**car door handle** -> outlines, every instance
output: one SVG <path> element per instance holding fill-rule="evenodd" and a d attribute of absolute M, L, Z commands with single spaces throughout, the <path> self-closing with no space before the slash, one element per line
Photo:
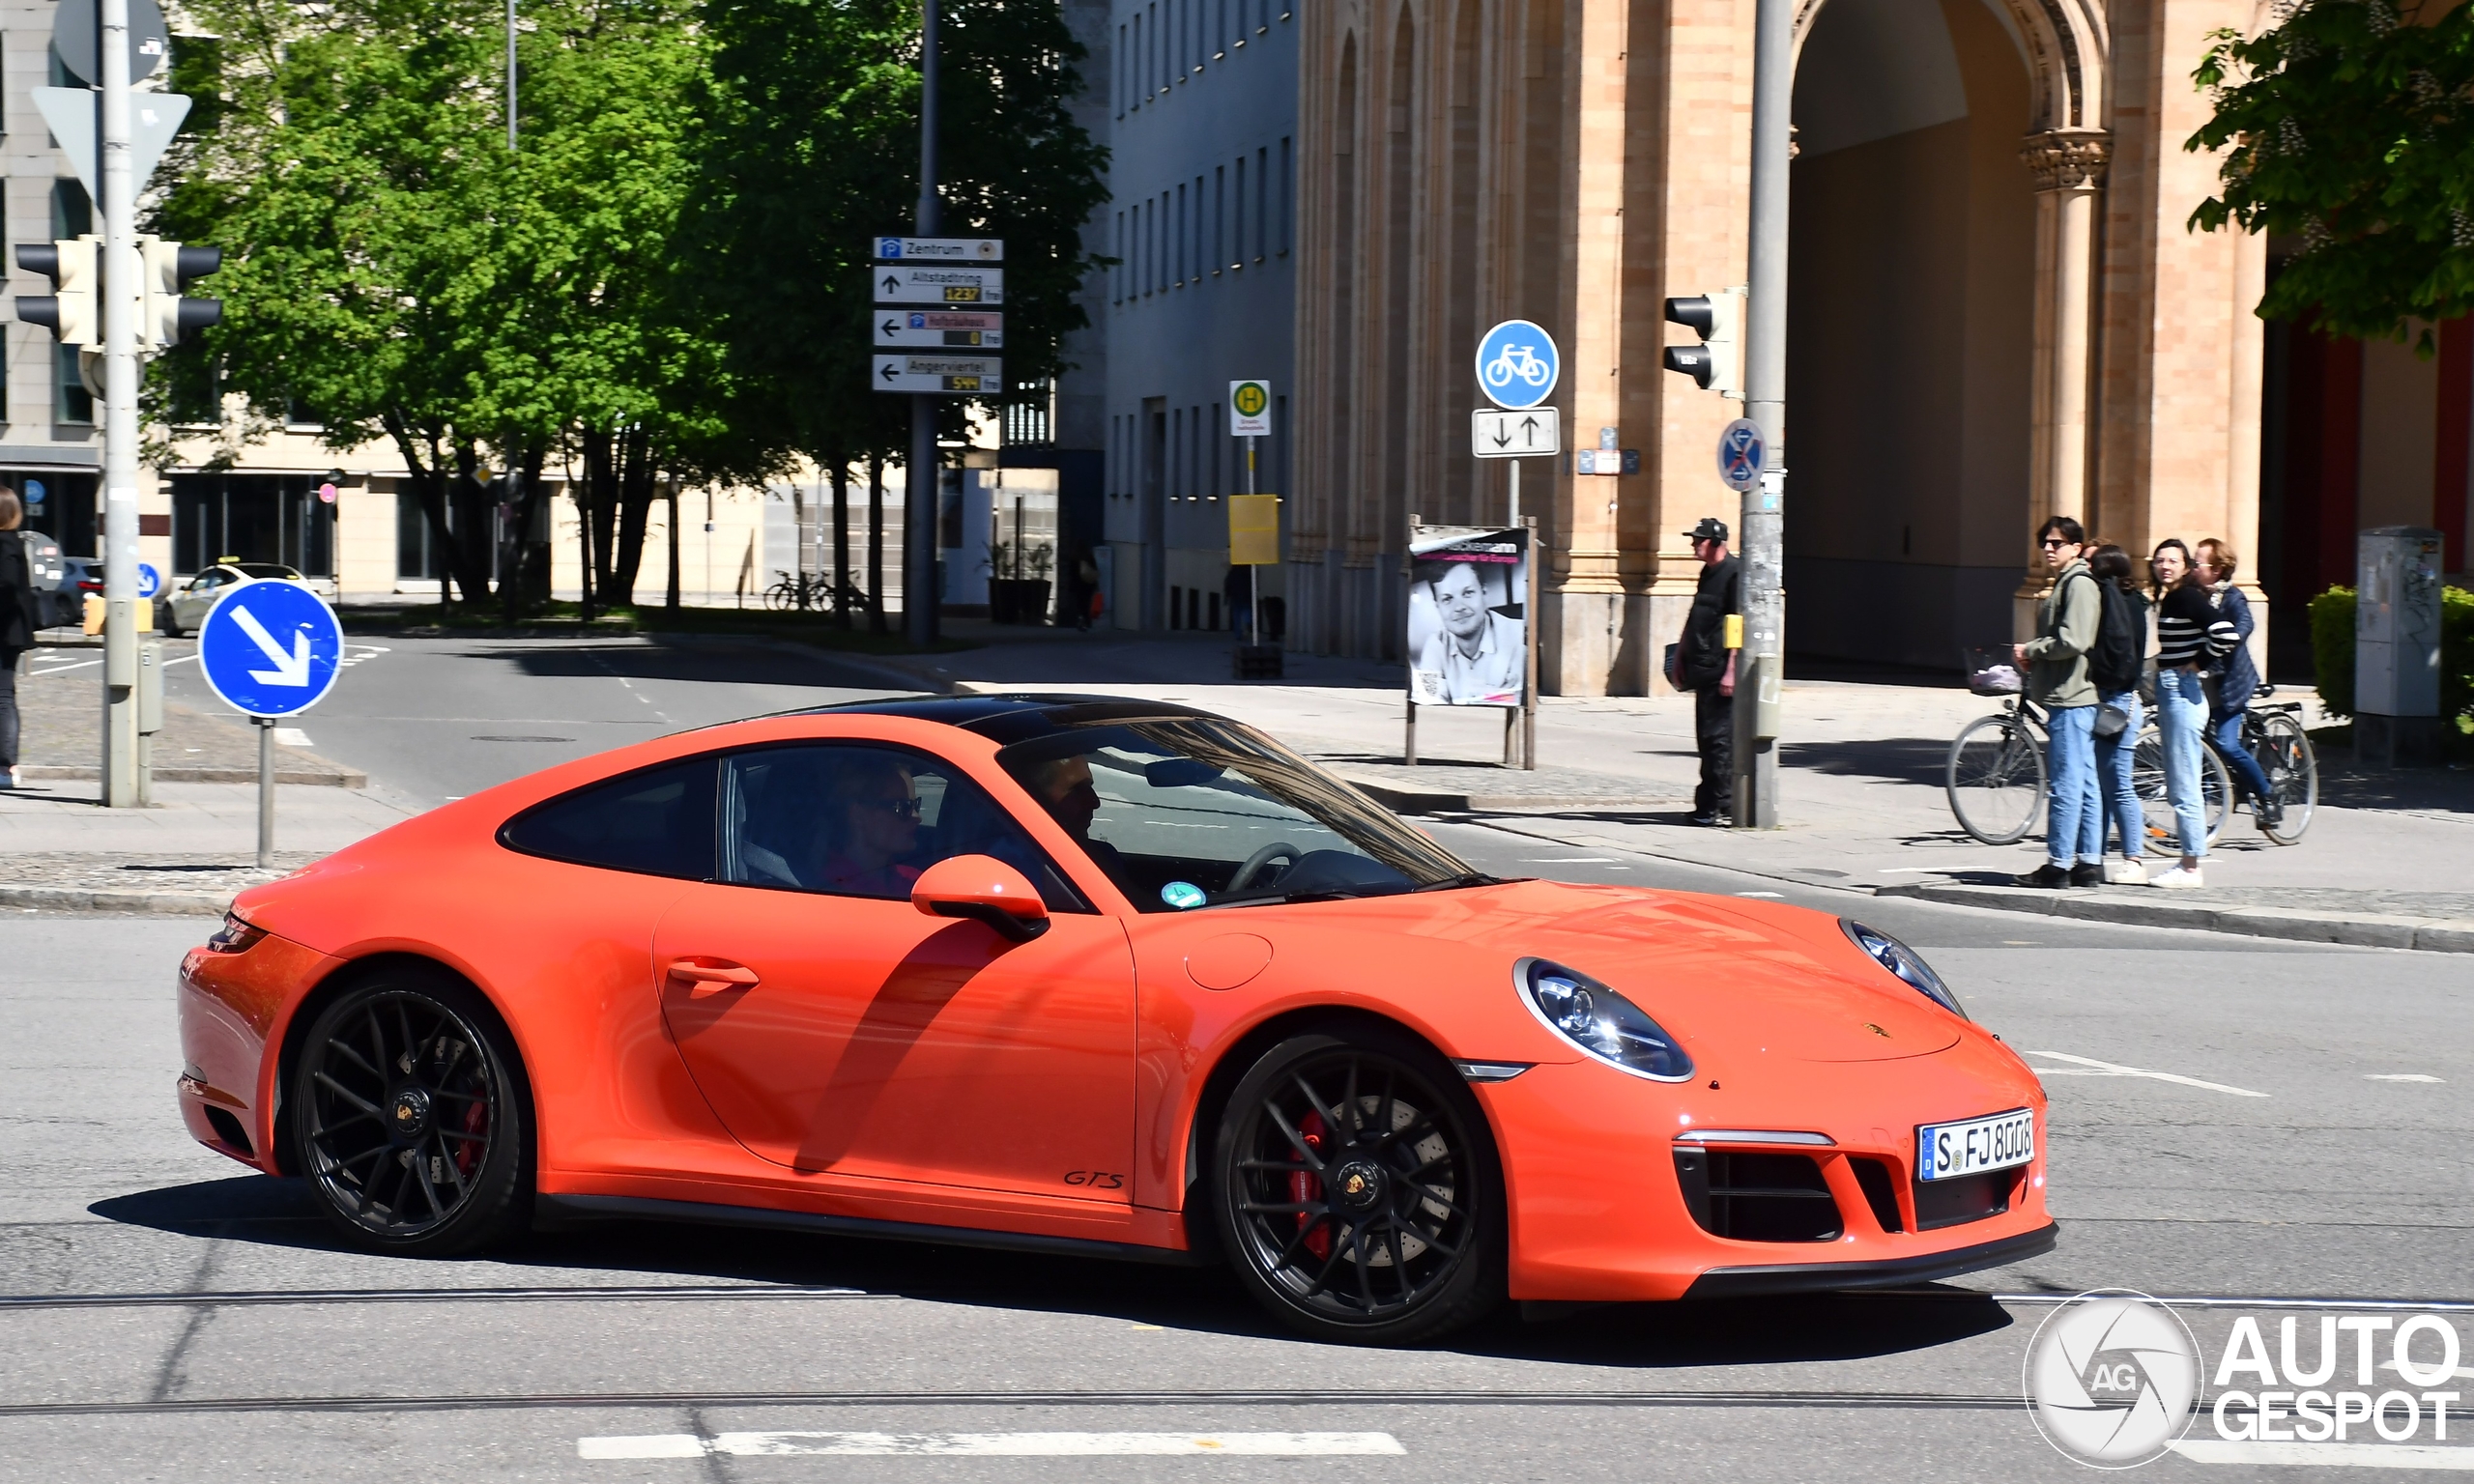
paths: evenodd
<path fill-rule="evenodd" d="M 719 959 L 679 958 L 672 960 L 666 969 L 669 977 L 710 988 L 729 986 L 754 986 L 760 982 L 760 976 L 753 970 L 741 965 Z"/>

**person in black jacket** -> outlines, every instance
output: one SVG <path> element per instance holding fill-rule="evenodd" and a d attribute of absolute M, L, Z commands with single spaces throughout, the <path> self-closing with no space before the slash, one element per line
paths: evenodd
<path fill-rule="evenodd" d="M 1694 728 L 1701 768 L 1691 822 L 1712 826 L 1727 822 L 1732 810 L 1732 701 L 1736 672 L 1736 646 L 1730 643 L 1728 618 L 1741 614 L 1740 560 L 1728 552 L 1729 528 L 1719 520 L 1705 517 L 1685 534 L 1704 568 L 1674 658 L 1669 682 L 1695 693 Z"/>
<path fill-rule="evenodd" d="M 36 635 L 43 626 L 42 599 L 34 587 L 34 566 L 22 533 L 23 507 L 15 491 L 0 485 L 0 787 L 15 788 L 20 727 L 15 695 L 16 666 L 21 655 L 36 646 Z"/>

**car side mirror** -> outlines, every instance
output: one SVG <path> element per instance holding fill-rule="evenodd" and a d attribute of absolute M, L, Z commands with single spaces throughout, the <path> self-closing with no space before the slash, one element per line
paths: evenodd
<path fill-rule="evenodd" d="M 1015 943 L 1026 942 L 1044 933 L 1050 925 L 1046 905 L 1029 880 L 1018 870 L 991 856 L 974 854 L 951 857 L 928 868 L 914 883 L 910 899 L 916 909 L 926 915 L 977 920 Z"/>

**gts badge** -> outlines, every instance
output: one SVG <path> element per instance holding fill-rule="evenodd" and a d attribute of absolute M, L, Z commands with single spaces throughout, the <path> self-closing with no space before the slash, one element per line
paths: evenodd
<path fill-rule="evenodd" d="M 1102 1189 L 1123 1189 L 1125 1176 L 1119 1173 L 1078 1170 L 1069 1172 L 1063 1178 L 1063 1183 L 1069 1185 Z"/>

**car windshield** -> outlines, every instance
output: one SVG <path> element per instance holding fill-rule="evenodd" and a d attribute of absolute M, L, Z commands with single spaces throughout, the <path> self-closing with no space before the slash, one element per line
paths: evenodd
<path fill-rule="evenodd" d="M 1340 782 L 1249 727 L 1210 718 L 1166 718 L 1081 728 L 1007 747 L 997 759 L 1143 912 L 1166 912 L 1212 906 L 1327 899 L 1483 884 L 1491 880 Z"/>

